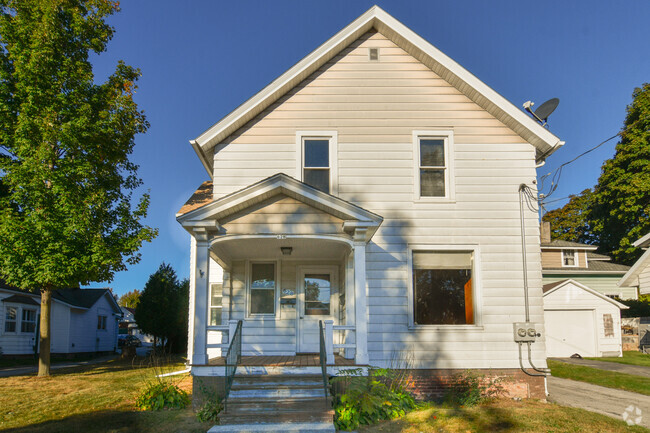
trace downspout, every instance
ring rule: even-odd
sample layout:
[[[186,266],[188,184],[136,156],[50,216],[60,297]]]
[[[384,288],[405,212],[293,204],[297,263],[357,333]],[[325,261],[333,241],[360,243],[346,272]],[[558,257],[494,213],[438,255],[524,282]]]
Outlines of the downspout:
[[[527,185],[522,183],[519,187],[520,220],[521,226],[522,249],[524,294],[525,308],[525,321],[530,323],[529,291],[527,273],[527,260],[526,243],[525,222],[523,200],[523,194]],[[546,375],[551,373],[549,369],[540,369],[534,366],[532,359],[532,355],[531,346],[532,342],[528,341],[527,343],[528,353],[528,361],[532,368],[539,373],[532,373],[526,370],[523,365],[522,354],[521,350],[522,342],[518,342],[519,354],[519,361],[521,370],[526,374],[530,376],[539,376],[546,377]]]

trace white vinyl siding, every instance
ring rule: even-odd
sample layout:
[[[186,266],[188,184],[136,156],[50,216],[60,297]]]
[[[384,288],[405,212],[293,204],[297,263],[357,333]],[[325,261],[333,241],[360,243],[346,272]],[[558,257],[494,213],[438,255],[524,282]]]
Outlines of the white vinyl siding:
[[[517,346],[512,341],[512,321],[524,321],[524,308],[518,186],[522,183],[531,184],[536,176],[534,147],[417,60],[379,33],[368,33],[218,147],[214,160],[214,197],[219,198],[279,172],[299,178],[296,165],[296,132],[336,130],[338,134],[338,196],[384,217],[383,223],[367,247],[368,347],[371,365],[388,365],[397,351],[413,353],[416,367],[457,368],[518,368]],[[475,245],[480,247],[481,326],[430,330],[409,328],[408,290],[411,271],[408,262],[408,244],[445,245]],[[415,200],[414,163],[413,131],[442,131],[454,132],[454,201],[432,202]],[[280,320],[267,321],[253,320],[244,323],[244,353],[295,353],[295,314],[285,319],[283,306]],[[526,212],[526,227],[531,321],[543,323],[538,221],[535,212]],[[244,280],[236,280],[233,318],[244,318]],[[540,367],[545,366],[544,342],[533,345],[533,362]],[[381,48],[380,62],[368,61],[369,45]],[[295,282],[295,275],[283,264],[282,274]],[[243,271],[244,262],[233,264],[233,273]]]

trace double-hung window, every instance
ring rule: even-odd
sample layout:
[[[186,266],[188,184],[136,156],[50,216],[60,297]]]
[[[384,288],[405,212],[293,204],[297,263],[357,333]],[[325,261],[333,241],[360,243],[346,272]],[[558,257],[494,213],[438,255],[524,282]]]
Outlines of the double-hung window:
[[[219,284],[211,284],[210,310],[210,326],[217,326],[221,325],[222,319],[222,290],[223,286],[220,282]]]
[[[98,315],[98,319],[97,328],[99,330],[106,330],[107,328],[107,316],[103,315]]]
[[[416,158],[415,183],[416,199],[453,199],[453,163],[451,150],[453,139],[453,131],[423,131],[414,133],[414,153]]]
[[[36,325],[36,309],[29,309],[23,308],[22,310],[21,333],[34,333]]]
[[[272,263],[251,263],[249,303],[249,315],[275,315],[276,273],[276,264]]]
[[[300,177],[303,182],[321,191],[332,194],[336,194],[336,185],[337,169],[336,165],[337,151],[337,136],[336,132],[319,131],[310,131],[308,132],[298,132],[297,137],[299,147],[298,172]]]
[[[563,263],[562,261],[563,266],[568,267],[573,267],[577,266],[577,262],[576,257],[575,250],[562,250],[562,257]]]
[[[411,257],[412,267],[412,325],[467,325],[476,324],[475,306],[476,298],[475,254],[473,250],[414,250]]]
[[[16,332],[18,312],[18,308],[9,306],[5,308],[5,332]]]

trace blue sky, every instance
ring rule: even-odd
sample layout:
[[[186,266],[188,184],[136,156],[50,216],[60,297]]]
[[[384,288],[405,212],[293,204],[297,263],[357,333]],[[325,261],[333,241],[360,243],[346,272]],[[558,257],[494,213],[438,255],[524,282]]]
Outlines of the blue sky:
[[[112,282],[93,284],[113,287],[117,294],[142,287],[163,260],[172,265],[181,277],[189,277],[189,235],[176,223],[174,215],[207,174],[188,143],[372,6],[375,3],[437,47],[517,106],[530,99],[538,104],[555,96],[562,101],[548,123],[552,132],[567,142],[537,173],[542,175],[620,131],[633,89],[650,80],[650,59],[648,55],[650,4],[647,0],[606,1],[419,1],[201,1],[139,0],[121,2],[122,11],[109,19],[117,32],[106,53],[93,58],[97,80],[103,80],[113,69],[119,58],[143,70],[136,99],[152,125],[147,134],[138,136],[132,160],[141,166],[139,172],[152,198],[147,224],[160,228],[159,238],[141,248],[142,262],[116,275]],[[553,198],[562,198],[596,184],[603,161],[613,155],[615,140],[566,167]],[[551,204],[550,208],[564,204],[564,200]]]

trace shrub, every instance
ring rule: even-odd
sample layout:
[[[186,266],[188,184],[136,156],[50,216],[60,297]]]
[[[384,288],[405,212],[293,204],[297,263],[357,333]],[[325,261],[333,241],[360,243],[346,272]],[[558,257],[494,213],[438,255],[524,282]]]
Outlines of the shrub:
[[[219,423],[219,414],[223,408],[222,404],[219,400],[215,399],[209,399],[203,404],[197,413],[197,417],[199,421],[204,422],[210,422]]]
[[[135,406],[142,410],[181,409],[187,407],[190,403],[190,397],[185,391],[172,384],[164,383],[149,383],[136,399]]]
[[[335,405],[335,424],[338,430],[352,430],[357,428],[361,425],[368,425],[383,420],[395,418],[403,415],[416,407],[415,399],[403,389],[403,381],[398,377],[399,373],[390,369],[370,369],[367,376],[362,376],[361,368],[342,372],[341,376],[332,379],[332,383],[343,385],[345,392],[339,396]]]
[[[445,396],[445,401],[453,405],[464,406],[473,406],[497,397],[503,393],[503,387],[499,378],[489,379],[470,371],[466,371],[452,376],[450,387]]]

